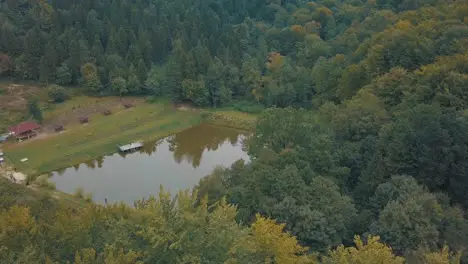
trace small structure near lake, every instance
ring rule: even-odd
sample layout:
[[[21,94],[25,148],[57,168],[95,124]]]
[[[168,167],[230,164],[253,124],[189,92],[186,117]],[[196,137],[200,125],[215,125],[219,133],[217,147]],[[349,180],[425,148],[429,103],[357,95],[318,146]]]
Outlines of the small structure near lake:
[[[137,150],[143,147],[143,143],[141,142],[136,142],[129,144],[125,145],[117,146],[118,150],[122,153],[126,153]]]
[[[41,128],[36,122],[31,121],[27,121],[19,124],[16,126],[10,127],[9,130],[10,134],[15,137],[18,141],[29,139],[36,136],[39,132]]]
[[[124,108],[128,109],[134,106],[133,105],[132,103],[127,101],[128,102],[123,102],[123,104]]]
[[[87,117],[81,117],[80,119],[79,117],[79,121],[81,124],[85,124],[89,122],[89,118]]]
[[[64,126],[62,125],[56,125],[54,129],[56,133],[64,131]]]

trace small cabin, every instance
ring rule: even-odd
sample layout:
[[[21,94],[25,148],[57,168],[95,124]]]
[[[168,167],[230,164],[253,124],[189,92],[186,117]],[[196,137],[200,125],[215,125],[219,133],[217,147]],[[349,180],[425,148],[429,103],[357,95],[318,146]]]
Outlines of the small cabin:
[[[41,127],[35,122],[31,121],[27,121],[19,124],[16,126],[10,127],[9,130],[11,136],[15,137],[18,141],[23,140],[29,139],[36,136],[40,131]]]
[[[89,118],[87,117],[81,117],[80,119],[79,117],[79,121],[82,125],[83,124],[89,123]]]

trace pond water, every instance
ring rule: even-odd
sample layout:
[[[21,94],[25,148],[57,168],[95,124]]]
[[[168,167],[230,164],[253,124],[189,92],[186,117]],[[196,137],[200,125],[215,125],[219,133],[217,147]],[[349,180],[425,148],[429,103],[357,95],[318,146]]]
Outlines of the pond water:
[[[146,144],[139,152],[123,155],[118,153],[59,171],[53,173],[50,180],[55,183],[57,189],[67,193],[74,193],[78,188],[82,188],[85,193],[92,193],[94,202],[103,203],[106,197],[109,203],[121,201],[133,205],[133,201],[157,194],[161,185],[172,193],[194,187],[201,178],[212,172],[215,167],[220,165],[225,167],[229,166],[238,159],[248,160],[247,153],[243,151],[242,142],[246,135],[237,130],[205,124],[202,124],[161,140]]]

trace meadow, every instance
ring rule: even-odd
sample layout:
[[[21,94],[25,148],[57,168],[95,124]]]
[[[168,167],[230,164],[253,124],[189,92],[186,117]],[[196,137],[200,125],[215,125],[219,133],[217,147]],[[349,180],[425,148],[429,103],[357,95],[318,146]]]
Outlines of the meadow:
[[[45,112],[45,123],[49,125],[58,121],[65,122],[64,118],[68,116],[69,121],[65,127],[65,131],[60,133],[46,132],[38,138],[20,143],[10,143],[4,146],[4,151],[9,163],[17,169],[31,175],[36,175],[49,172],[84,162],[100,156],[117,152],[116,146],[120,144],[126,144],[136,141],[147,141],[162,138],[200,123],[201,119],[199,111],[179,111],[173,108],[171,104],[167,102],[150,103],[140,102],[128,109],[116,104],[111,108],[113,114],[106,116],[100,112],[88,113],[89,124],[81,124],[75,121],[77,117],[70,113],[77,110],[77,101],[84,108],[88,109],[85,97],[79,97],[58,106]],[[20,162],[24,158],[28,158],[28,162]],[[89,103],[96,105],[100,103]],[[95,100],[90,98],[87,100]]]

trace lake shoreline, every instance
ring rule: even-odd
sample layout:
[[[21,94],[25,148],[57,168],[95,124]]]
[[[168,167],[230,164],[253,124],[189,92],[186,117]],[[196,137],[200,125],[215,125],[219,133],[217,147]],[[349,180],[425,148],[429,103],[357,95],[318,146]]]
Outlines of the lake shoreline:
[[[199,180],[209,174],[218,166],[228,167],[239,159],[250,161],[248,156],[243,147],[243,143],[248,134],[240,130],[204,123],[193,127],[159,140],[147,143],[140,150],[127,154],[117,153],[95,159],[60,170],[56,170],[49,174],[49,180],[56,189],[62,192],[73,195],[77,189],[81,189],[81,193],[87,193],[94,201],[102,204],[123,201],[130,205],[135,201],[151,195],[156,195],[160,185],[172,193],[176,193],[181,190],[191,189],[198,184]]]
[[[252,131],[256,119],[254,115],[233,111],[198,109],[187,111],[176,109],[169,103],[165,102],[151,103],[142,102],[130,109],[118,109],[111,116],[105,117],[100,113],[96,113],[90,116],[90,123],[86,125],[75,124],[65,128],[66,132],[58,134],[50,134],[45,138],[17,143],[7,144],[4,148],[7,161],[11,166],[28,175],[34,177],[54,171],[67,168],[103,156],[111,155],[117,152],[116,145],[125,144],[136,141],[148,142],[164,138],[203,123],[246,131]],[[66,102],[48,115],[55,116],[55,112],[64,111],[63,108],[72,108]],[[24,158],[28,158],[28,162],[19,162]]]

